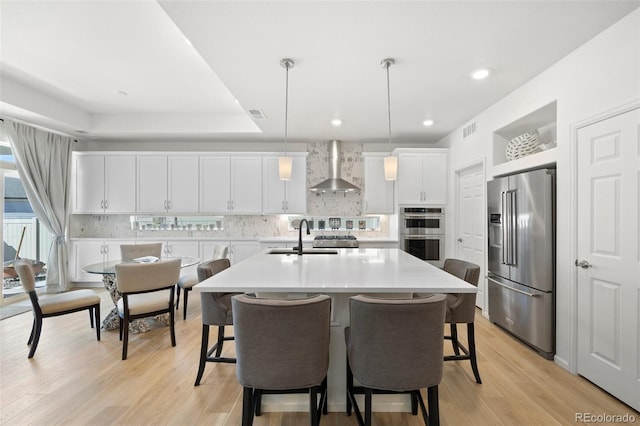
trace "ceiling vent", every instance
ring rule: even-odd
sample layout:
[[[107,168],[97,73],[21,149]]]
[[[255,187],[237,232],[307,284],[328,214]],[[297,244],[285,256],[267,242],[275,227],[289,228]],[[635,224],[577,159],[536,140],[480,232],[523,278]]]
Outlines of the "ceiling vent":
[[[467,137],[472,135],[472,134],[476,133],[477,129],[477,122],[473,122],[467,126],[463,128],[463,138],[467,138]]]
[[[262,111],[263,110],[255,109],[250,109],[248,111],[254,120],[264,120],[267,118],[266,117]]]

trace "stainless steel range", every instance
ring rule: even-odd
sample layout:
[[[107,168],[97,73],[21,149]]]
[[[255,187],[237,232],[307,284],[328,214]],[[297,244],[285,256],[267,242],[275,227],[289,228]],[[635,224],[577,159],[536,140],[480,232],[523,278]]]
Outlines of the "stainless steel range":
[[[351,235],[319,235],[314,238],[313,245],[314,248],[358,248],[359,244],[355,236]]]

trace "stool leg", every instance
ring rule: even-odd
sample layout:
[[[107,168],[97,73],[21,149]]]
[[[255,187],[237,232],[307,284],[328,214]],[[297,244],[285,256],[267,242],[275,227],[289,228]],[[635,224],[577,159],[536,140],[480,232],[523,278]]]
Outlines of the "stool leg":
[[[369,388],[365,388],[365,426],[371,426],[372,424],[372,390]]]
[[[477,383],[480,384],[482,383],[479,373],[477,363],[476,353],[475,340],[474,323],[468,323],[467,326],[468,333],[469,353],[472,369]]]
[[[204,372],[206,363],[208,347],[209,325],[203,323],[202,330],[201,346],[199,366],[197,375],[196,380],[194,386],[199,386],[202,377]]]
[[[242,426],[249,426],[253,424],[253,388],[243,387],[243,405],[242,422]]]
[[[439,405],[438,390],[438,386],[429,387],[427,391],[428,403],[429,426],[439,426]]]
[[[455,323],[451,323],[450,325],[451,339],[454,353],[456,356],[460,355],[459,343],[458,339],[457,330],[457,326]]]

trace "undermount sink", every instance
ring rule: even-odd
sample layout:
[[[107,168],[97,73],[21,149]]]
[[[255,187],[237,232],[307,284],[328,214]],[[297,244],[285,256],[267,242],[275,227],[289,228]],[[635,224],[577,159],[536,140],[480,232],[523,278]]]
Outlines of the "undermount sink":
[[[328,249],[330,250],[324,249],[303,249],[302,253],[303,255],[310,254],[318,254],[333,255],[337,255],[339,251]],[[294,255],[298,255],[297,250],[289,248],[283,248],[281,249],[273,249],[268,252],[268,254],[275,254]]]

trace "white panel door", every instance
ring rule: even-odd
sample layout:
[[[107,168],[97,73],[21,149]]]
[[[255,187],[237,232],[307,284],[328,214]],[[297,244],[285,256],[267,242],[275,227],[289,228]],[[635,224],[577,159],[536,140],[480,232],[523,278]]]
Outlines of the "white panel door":
[[[423,203],[428,204],[446,204],[447,200],[447,185],[448,163],[448,153],[425,153],[423,156]]]
[[[74,241],[71,243],[70,270],[73,275],[71,280],[75,282],[98,282],[102,281],[102,275],[98,274],[90,274],[83,271],[82,268],[87,265],[101,262],[106,260],[105,248],[103,241]]]
[[[364,156],[364,196],[363,213],[370,213],[381,214],[386,213],[391,215],[394,211],[394,181],[386,181],[384,175],[384,156]]]
[[[183,241],[169,241],[165,242],[167,249],[168,257],[180,257],[182,256],[199,258],[199,242],[195,240],[185,240]],[[197,265],[185,268],[182,268],[181,275],[197,275]]]
[[[105,211],[109,213],[122,213],[129,214],[136,211],[136,157],[133,155],[127,155],[109,156],[104,157],[105,182],[104,190],[106,203]]]
[[[263,213],[286,213],[286,207],[285,202],[286,200],[286,188],[285,181],[281,180],[278,173],[279,165],[278,157],[265,157],[263,160]],[[292,166],[292,175],[296,167],[294,163]]]
[[[227,156],[213,156],[209,157],[200,157],[200,177],[199,181],[200,203],[200,213],[222,213],[229,212],[231,196],[230,193],[230,158]]]
[[[579,129],[577,144],[578,189],[577,222],[577,253],[578,359],[578,373],[636,409],[640,411],[640,319],[639,315],[640,287],[639,211],[640,195],[640,110],[637,109]]]
[[[167,209],[167,156],[158,156],[146,155],[137,157],[137,171],[138,177],[137,182],[138,188],[137,201],[137,211],[141,213],[152,213],[165,212]]]
[[[168,211],[171,213],[197,213],[199,200],[199,159],[195,156],[168,156]]]
[[[261,246],[259,242],[255,241],[237,241],[231,242],[230,249],[230,260],[233,265],[257,253],[261,250]]]
[[[423,203],[423,169],[422,154],[400,154],[398,168],[398,200],[399,204],[419,204]]]
[[[238,214],[243,213],[261,213],[262,209],[262,157],[231,157],[231,211]]]
[[[286,182],[286,213],[291,214],[305,214],[307,211],[307,183],[306,179],[307,175],[307,158],[304,156],[293,157],[292,164],[292,175],[290,180]]]
[[[486,220],[485,195],[485,176],[482,163],[478,165],[461,171],[458,175],[458,203],[456,228],[458,232],[456,239],[456,257],[463,260],[477,264],[481,268],[476,301],[476,306],[485,309],[486,283],[484,277],[484,258],[486,239],[484,235]]]
[[[104,155],[79,155],[74,157],[74,179],[73,212],[78,213],[102,213],[104,209],[105,193],[104,195],[105,179]]]

